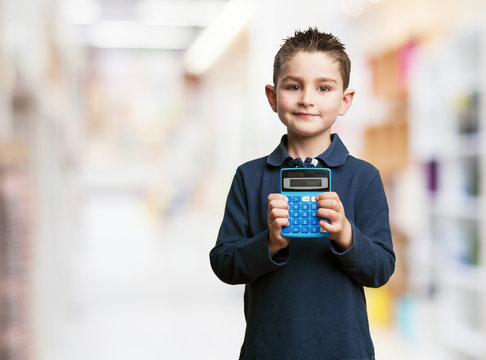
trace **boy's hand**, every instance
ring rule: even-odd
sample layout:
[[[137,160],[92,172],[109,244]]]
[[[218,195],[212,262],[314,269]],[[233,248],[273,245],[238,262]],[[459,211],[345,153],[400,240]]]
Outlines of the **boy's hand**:
[[[269,239],[269,249],[272,256],[278,251],[288,246],[290,238],[281,236],[281,227],[289,225],[289,206],[287,197],[278,193],[268,194],[268,217]]]
[[[337,193],[333,192],[325,192],[318,195],[316,198],[318,205],[317,215],[321,217],[329,219],[330,223],[325,220],[321,220],[320,223],[321,227],[325,230],[330,233],[329,238],[337,243],[341,249],[343,251],[347,250],[353,243],[352,227],[345,215],[344,207]]]

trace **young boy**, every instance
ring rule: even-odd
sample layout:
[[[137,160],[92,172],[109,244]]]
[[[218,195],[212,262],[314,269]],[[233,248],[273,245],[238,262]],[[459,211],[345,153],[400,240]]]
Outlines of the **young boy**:
[[[278,147],[268,156],[245,163],[237,169],[227,200],[225,212],[216,244],[209,255],[215,275],[228,284],[245,284],[244,309],[247,326],[239,360],[367,360],[374,359],[374,350],[369,330],[363,286],[378,287],[386,283],[394,270],[395,259],[389,226],[387,202],[379,172],[372,165],[351,156],[337,134],[331,134],[331,128],[338,116],[344,115],[352,103],[354,90],[348,89],[350,69],[350,61],[341,42],[333,36],[310,28],[287,39],[276,55],[274,65],[274,85],[267,85],[265,89],[269,103],[287,129]],[[280,193],[280,169],[286,167],[314,167],[329,167],[332,172],[332,191],[318,194],[318,216],[329,219],[329,223],[323,220],[319,225],[331,235],[319,238],[291,238],[280,235],[282,227],[289,225],[288,199]]]

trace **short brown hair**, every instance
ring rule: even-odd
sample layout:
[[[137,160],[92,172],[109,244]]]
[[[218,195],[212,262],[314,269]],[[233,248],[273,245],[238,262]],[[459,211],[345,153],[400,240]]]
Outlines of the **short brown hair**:
[[[280,73],[282,66],[300,51],[313,52],[324,52],[334,59],[339,65],[342,77],[344,90],[348,88],[350,78],[351,62],[345,50],[344,44],[336,37],[329,33],[322,33],[316,28],[311,27],[305,31],[297,30],[293,36],[287,38],[277,53],[274,60],[273,79],[274,85],[277,85],[278,77]]]

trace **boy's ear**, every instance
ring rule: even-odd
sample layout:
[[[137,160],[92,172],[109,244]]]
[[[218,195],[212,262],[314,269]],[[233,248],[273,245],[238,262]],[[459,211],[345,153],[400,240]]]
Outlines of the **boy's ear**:
[[[277,112],[277,103],[276,90],[274,86],[270,85],[266,85],[265,88],[265,92],[269,103],[271,107],[274,112]]]
[[[347,112],[351,105],[354,97],[355,91],[354,89],[346,89],[344,92],[343,98],[340,109],[339,114],[341,116],[342,116]]]

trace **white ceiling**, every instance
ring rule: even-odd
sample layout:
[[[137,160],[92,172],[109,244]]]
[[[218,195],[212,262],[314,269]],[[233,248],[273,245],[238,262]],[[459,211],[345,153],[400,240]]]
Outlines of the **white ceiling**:
[[[64,20],[78,28],[81,41],[87,46],[103,48],[131,48],[177,50],[185,50],[189,47],[204,28],[210,24],[224,7],[226,0],[61,0],[61,14]]]

